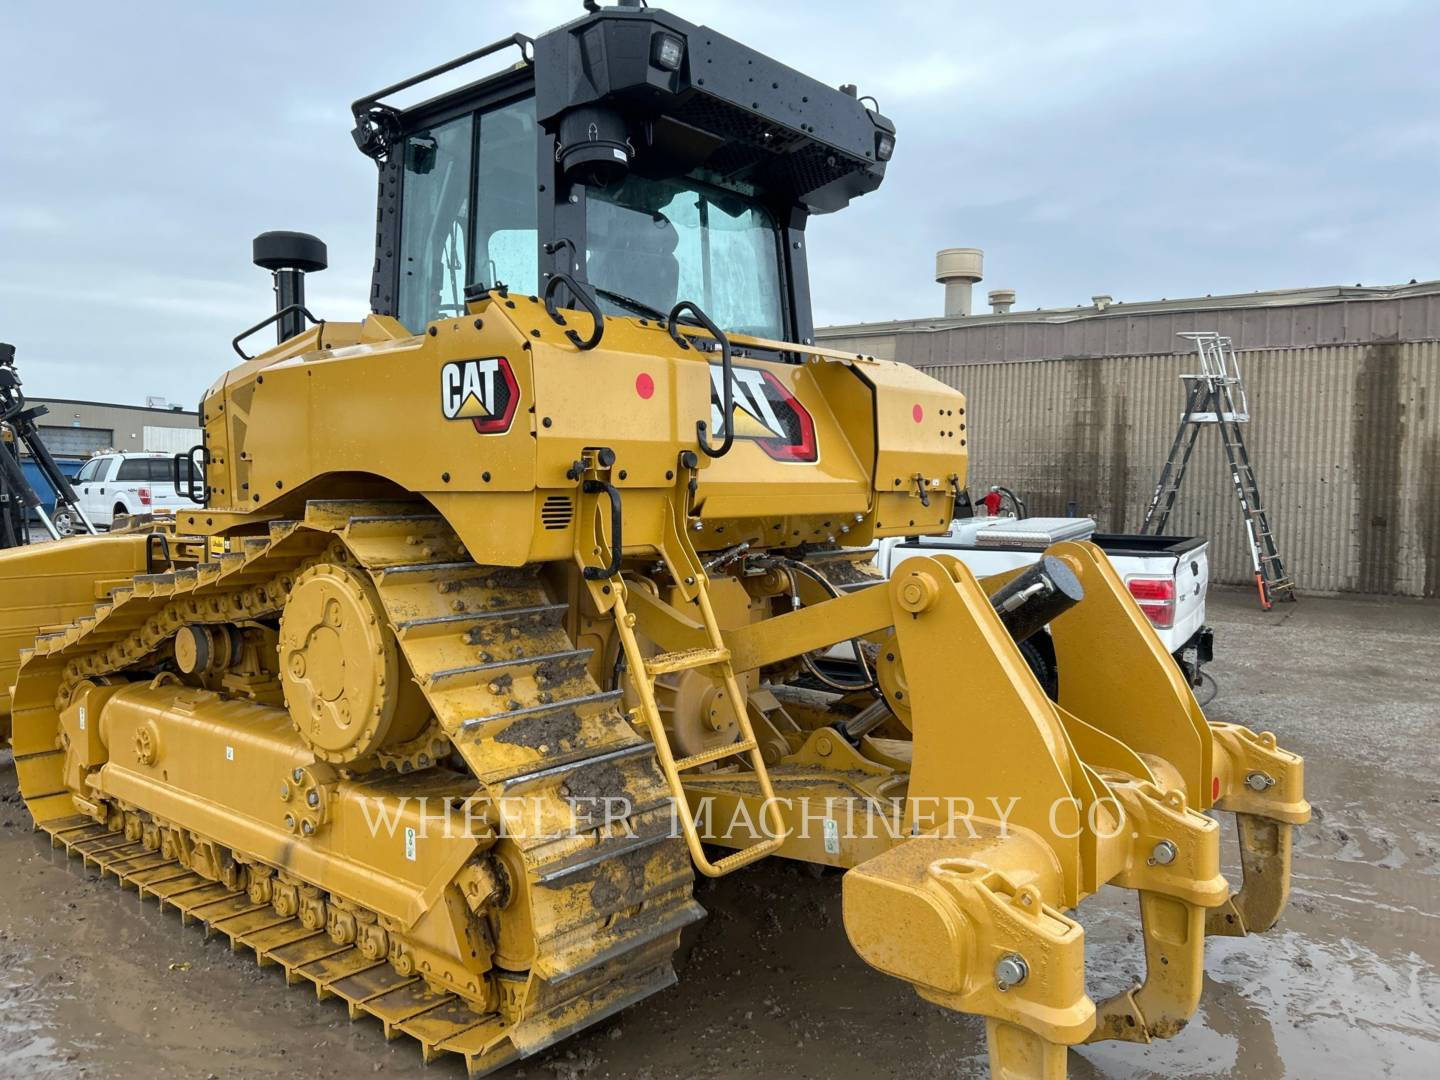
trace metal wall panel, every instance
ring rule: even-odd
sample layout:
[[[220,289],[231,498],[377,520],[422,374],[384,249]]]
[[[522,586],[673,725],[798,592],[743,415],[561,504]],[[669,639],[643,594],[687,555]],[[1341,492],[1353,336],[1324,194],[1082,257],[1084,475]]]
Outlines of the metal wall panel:
[[[203,434],[200,428],[145,425],[142,432],[143,450],[153,452],[163,452],[173,454],[183,453],[202,443]]]
[[[193,434],[200,426],[199,416],[195,411],[144,407],[66,399],[28,398],[30,406],[44,406],[48,411],[39,423],[53,454],[63,452],[56,448],[64,445],[66,453],[112,448],[123,451],[139,451],[148,448],[145,433],[149,428],[182,428]],[[76,431],[85,432],[88,428],[90,435],[74,435]],[[196,437],[187,446],[200,441]]]
[[[1440,596],[1440,343],[1390,341],[1334,346],[1253,349],[1240,353],[1253,416],[1245,434],[1280,548],[1302,591]],[[1192,360],[1169,352],[1155,354],[1004,363],[944,362],[926,366],[928,373],[965,392],[969,402],[972,493],[998,482],[1017,488],[1036,514],[1064,513],[1071,502],[1112,532],[1137,529],[1175,430],[1184,399],[1179,374]],[[1246,584],[1252,580],[1236,501],[1216,431],[1203,433],[1168,531],[1209,535],[1212,571],[1217,581]],[[925,335],[927,351],[954,334]],[[917,335],[899,338],[902,352]],[[1282,333],[1262,325],[1254,333]],[[1090,347],[1114,347],[1109,339]]]
[[[1141,356],[1186,352],[1187,343],[1176,335],[1186,331],[1213,330],[1231,337],[1237,350],[1279,349],[1377,341],[1416,341],[1440,339],[1440,293],[1432,291],[1412,295],[1282,303],[1261,294],[1249,303],[1246,297],[1114,306],[1102,312],[1088,306],[1066,311],[973,316],[963,320],[934,319],[823,328],[816,332],[819,344],[904,361],[923,368],[944,365],[1103,356]]]
[[[38,425],[41,439],[52,455],[88,458],[94,451],[110,447],[114,441],[114,430],[109,428],[75,427],[57,427]]]

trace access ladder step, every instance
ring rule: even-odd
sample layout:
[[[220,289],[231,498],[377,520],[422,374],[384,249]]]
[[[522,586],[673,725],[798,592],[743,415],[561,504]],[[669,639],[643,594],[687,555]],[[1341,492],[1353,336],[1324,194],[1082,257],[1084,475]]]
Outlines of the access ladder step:
[[[760,859],[770,854],[780,847],[783,839],[773,837],[745,848],[740,849],[714,863],[713,868],[720,875],[728,874]]]
[[[682,671],[728,663],[732,656],[727,648],[697,648],[673,652],[661,653],[649,658],[645,662],[646,671],[651,676]]]
[[[741,741],[710,749],[675,761],[675,769],[678,773],[731,756],[756,750],[757,743],[752,739],[746,739]]]

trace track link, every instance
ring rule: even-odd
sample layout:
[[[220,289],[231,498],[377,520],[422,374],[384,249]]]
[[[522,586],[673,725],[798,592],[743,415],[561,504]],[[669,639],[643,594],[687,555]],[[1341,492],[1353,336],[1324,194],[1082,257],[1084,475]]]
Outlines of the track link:
[[[684,843],[673,835],[668,794],[649,743],[638,736],[621,711],[618,693],[600,691],[586,670],[587,651],[574,648],[564,628],[565,605],[550,600],[535,568],[487,568],[471,562],[444,519],[410,503],[311,502],[302,521],[272,523],[267,537],[244,539],[236,551],[192,570],[141,577],[71,625],[43,635],[23,658],[16,693],[16,760],[27,805],[54,842],[135,890],[254,953],[260,965],[279,965],[290,983],[311,982],[320,996],[345,999],[352,1017],[375,1015],[389,1039],[408,1034],[419,1042],[425,1061],[454,1052],[475,1076],[531,1054],[675,982],[670,960],[682,928],[704,915],[690,895],[693,878]],[[56,745],[58,711],[81,680],[143,667],[184,622],[251,619],[278,614],[294,578],[309,564],[339,557],[369,573],[400,645],[436,717],[423,743],[442,731],[498,806],[519,800],[528,820],[503,820],[516,873],[524,875],[532,934],[526,955],[497,957],[500,1009],[486,1014],[465,998],[358,950],[172,858],[88,817],[60,778],[65,752]],[[398,772],[432,759],[414,753],[382,756]],[[630,811],[615,820],[611,806]]]

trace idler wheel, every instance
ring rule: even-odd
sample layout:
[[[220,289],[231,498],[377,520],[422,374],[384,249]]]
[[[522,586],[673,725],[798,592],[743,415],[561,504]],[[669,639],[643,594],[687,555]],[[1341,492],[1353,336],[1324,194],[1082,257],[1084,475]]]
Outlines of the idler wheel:
[[[308,568],[298,577],[282,612],[279,637],[279,660],[286,701],[296,729],[318,758],[335,765],[368,764],[367,760],[389,741],[401,742],[414,737],[428,720],[429,709],[391,635],[373,585],[357,571],[343,565],[322,564]]]

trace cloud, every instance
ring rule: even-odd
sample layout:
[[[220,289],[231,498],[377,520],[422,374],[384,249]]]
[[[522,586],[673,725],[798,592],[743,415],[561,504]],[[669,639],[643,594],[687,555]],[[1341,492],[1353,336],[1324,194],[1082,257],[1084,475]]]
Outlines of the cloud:
[[[15,206],[0,206],[0,234],[8,231],[26,233],[51,233],[63,231],[66,227],[63,217],[55,210],[42,206],[13,205]]]
[[[842,213],[812,219],[809,244],[815,311],[820,322],[875,320],[939,312],[932,257],[940,246],[972,245],[986,248],[986,288],[1016,287],[1021,308],[1079,303],[1098,291],[1136,299],[1330,283],[1440,277],[1440,216],[1434,213],[1433,179],[1440,170],[1440,66],[1432,62],[1440,15],[1434,4],[1387,0],[1348,5],[1220,0],[1190,6],[1126,0],[1084,7],[1064,0],[832,1],[823,5],[774,4],[773,0],[670,0],[679,15],[756,46],[832,85],[855,81],[898,123],[898,150],[883,187]],[[250,265],[251,237],[271,227],[310,230],[329,243],[331,268],[308,284],[312,310],[330,319],[364,314],[373,255],[376,172],[350,142],[350,100],[517,29],[533,35],[580,14],[579,0],[537,0],[515,5],[433,4],[393,33],[395,9],[376,0],[259,0],[241,7],[158,0],[142,8],[90,5],[80,20],[43,5],[13,5],[0,46],[7,101],[0,127],[0,337],[17,343],[31,393],[139,401],[147,392],[191,402],[232,362],[229,338],[273,309],[268,275]],[[461,81],[509,64],[509,52],[456,74]]]

